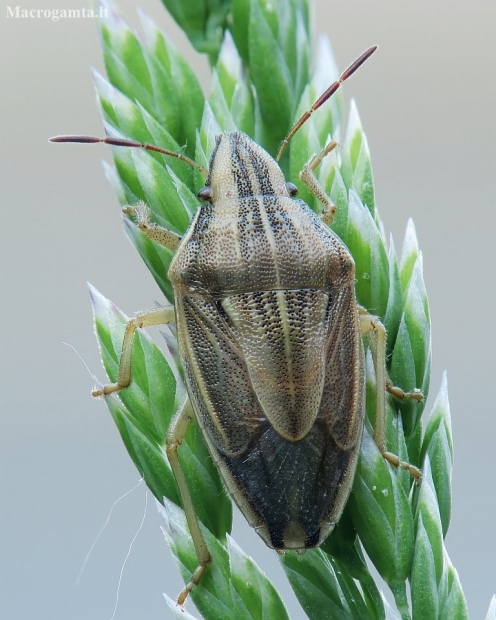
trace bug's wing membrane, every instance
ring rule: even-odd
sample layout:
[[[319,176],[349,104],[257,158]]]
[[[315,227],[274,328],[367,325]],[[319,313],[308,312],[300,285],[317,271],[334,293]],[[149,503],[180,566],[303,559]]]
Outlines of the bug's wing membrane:
[[[337,293],[330,309],[329,331],[327,335],[327,352],[325,380],[320,412],[320,416],[327,422],[331,436],[341,450],[348,451],[355,447],[361,436],[364,411],[363,393],[364,381],[364,369],[363,349],[358,321],[355,294],[352,286],[343,289]]]
[[[220,453],[231,455],[243,454],[256,433],[261,421],[262,413],[249,379],[241,354],[216,303],[198,298],[185,297],[180,300],[181,309],[178,313],[178,337],[186,354],[181,360],[188,378],[190,396],[200,424],[207,434],[210,441]]]
[[[295,442],[305,437],[314,425],[320,406],[324,387],[326,360],[326,339],[329,296],[326,292],[315,290],[277,290],[231,296],[222,301],[222,306],[228,317],[235,339],[242,352],[256,397],[267,419],[280,436]]]

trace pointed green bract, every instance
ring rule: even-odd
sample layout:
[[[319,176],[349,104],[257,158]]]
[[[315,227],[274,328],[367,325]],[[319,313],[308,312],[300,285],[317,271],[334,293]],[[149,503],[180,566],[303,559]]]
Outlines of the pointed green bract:
[[[454,618],[462,620],[468,619],[468,610],[457,572],[452,565],[444,545],[441,520],[428,457],[425,459],[424,483],[420,491],[417,507],[416,524],[417,532],[411,582],[413,620],[423,620],[423,618],[431,618],[443,620]]]
[[[299,190],[299,197],[315,210],[320,211],[322,207],[309,190],[299,179],[299,174],[311,155],[319,153],[331,137],[338,139],[339,129],[342,113],[341,107],[342,101],[339,92],[304,124],[291,140],[288,149],[290,156],[289,176],[296,184]],[[294,121],[298,120],[305,112],[309,110],[315,101],[338,76],[338,72],[330,48],[329,40],[325,37],[321,37],[316,63],[316,70],[310,82],[304,90],[294,114]],[[335,151],[326,158],[316,172],[317,177],[326,189],[330,189],[329,177],[334,174],[337,159]]]
[[[197,588],[193,588],[191,595],[203,618],[224,618],[232,617],[232,600],[230,586],[230,577],[229,558],[226,548],[205,528],[201,529],[213,560],[203,578]],[[177,505],[165,499],[162,507],[158,507],[162,518],[164,535],[185,583],[189,582],[192,574],[199,564],[184,513]]]
[[[275,618],[283,620],[289,619],[287,612],[276,590],[254,561],[250,558],[228,537],[226,548],[204,527],[202,531],[213,559],[199,585],[192,590],[191,595],[204,620],[217,620],[221,618],[234,618],[241,620],[251,620],[255,618],[262,620],[271,620]],[[164,533],[185,582],[188,582],[198,563],[183,511],[172,502],[165,500],[163,507],[159,506],[164,525]]]
[[[164,597],[167,605],[173,616],[177,620],[198,620],[198,617],[191,614],[183,607],[185,606],[179,606],[176,601],[164,593]]]
[[[443,381],[434,405],[429,417],[422,446],[422,463],[427,456],[432,467],[431,472],[434,488],[439,509],[443,532],[443,536],[446,536],[451,517],[451,504],[453,457],[453,444],[451,428],[451,420],[447,388],[446,372],[443,377]]]
[[[321,546],[322,551],[339,561],[341,571],[346,573],[357,582],[362,592],[363,598],[371,618],[383,620],[385,612],[382,597],[371,575],[355,528],[352,522],[348,507],[346,507],[341,518],[331,534]],[[300,563],[300,567],[304,568],[304,563]]]
[[[353,489],[349,502],[350,513],[366,551],[384,580],[389,583],[402,582],[409,576],[413,556],[414,534],[412,513],[408,498],[396,474],[385,461],[365,427],[360,456]]]
[[[249,80],[247,78],[241,61],[230,33],[226,32],[220,55],[212,79],[212,89],[209,101],[217,118],[223,119],[225,115],[228,120],[233,123],[233,130],[239,130],[250,135],[254,135],[254,107],[255,103]],[[220,109],[215,110],[217,98],[221,99],[220,104]]]
[[[385,620],[401,620],[401,617],[398,612],[392,609],[389,604],[386,600],[384,600],[385,614]]]
[[[400,265],[400,271],[403,290],[407,290],[408,285],[415,265],[420,254],[420,251],[417,238],[414,224],[411,218],[408,221],[404,240],[402,250]]]
[[[192,44],[198,52],[207,54],[213,64],[217,56],[222,40],[228,14],[231,4],[230,0],[187,0],[162,0],[164,5],[188,37]]]
[[[418,620],[425,618],[439,618],[439,601],[436,582],[434,555],[421,517],[419,517],[415,547],[415,562],[412,573],[412,603],[413,619]]]
[[[382,317],[386,313],[389,285],[387,252],[381,235],[368,209],[362,203],[356,192],[352,190],[349,195],[348,218],[348,229],[345,241],[356,261],[356,290],[359,303],[368,309],[370,313]]]
[[[453,566],[445,549],[445,569],[443,573],[442,579],[446,584],[445,592],[447,594],[440,599],[441,610],[440,613],[440,620],[450,620],[454,618],[461,620],[469,620],[469,616],[467,604],[462,588],[457,571]]]
[[[493,596],[489,607],[487,615],[485,620],[496,620],[496,596]]]
[[[423,463],[423,480],[419,491],[416,508],[416,514],[417,528],[421,528],[425,533],[428,539],[430,551],[432,555],[434,574],[436,585],[440,582],[443,570],[443,535],[438,504],[433,484],[430,461],[427,457]]]
[[[248,40],[250,65],[258,68],[251,76],[252,80],[257,92],[257,97],[265,130],[271,137],[269,148],[282,140],[290,127],[294,91],[294,84],[282,51],[276,37],[271,29],[267,13],[262,10],[260,0],[250,0],[250,16],[248,26]]]
[[[370,158],[370,154],[365,134],[363,131],[355,102],[352,100],[345,144],[343,150],[343,162],[341,168],[343,178],[348,188],[353,188],[357,193],[361,200],[368,208],[372,216],[375,217],[375,203],[373,179]]]
[[[389,356],[392,352],[396,339],[400,323],[403,305],[402,300],[403,297],[400,279],[399,268],[394,244],[392,236],[390,238],[388,254],[389,286],[389,291],[386,311],[384,317],[384,322],[387,332],[387,352]]]
[[[130,387],[120,393],[120,399],[128,409],[136,412],[136,418],[146,425],[159,443],[164,441],[172,416],[177,406],[176,399],[177,382],[173,372],[163,355],[157,347],[144,332],[138,332],[134,343],[132,360],[133,380]],[[122,341],[127,318],[116,306],[107,300],[94,288],[90,286],[90,294],[93,306],[96,332],[105,369],[110,381],[115,381],[117,377]],[[160,385],[154,386],[157,376],[161,378]]]
[[[418,387],[424,395],[424,400],[421,404],[406,400],[399,402],[398,407],[402,414],[406,437],[411,437],[420,419],[429,390],[431,362],[431,350],[430,317],[422,271],[422,265],[421,256],[418,256],[408,282],[408,287],[404,294],[404,303],[402,315],[391,359],[390,374],[392,381],[407,391]]]
[[[287,611],[276,590],[266,576],[249,556],[244,553],[232,538],[228,536],[228,548],[231,572],[231,589],[235,609],[234,618],[259,618],[263,620],[271,620],[275,618],[283,620],[289,619]]]
[[[298,599],[308,617],[313,620],[369,620],[371,616],[363,597],[353,578],[343,568],[339,562],[319,549],[306,551],[301,557],[294,552],[287,552],[283,558],[283,565],[289,580]]]
[[[100,26],[106,71],[110,84],[132,102],[140,105],[181,147],[185,146],[187,155],[194,157],[196,129],[200,123],[204,99],[199,83],[193,71],[164,35],[146,15],[142,14],[142,21],[146,36],[145,40],[138,37],[112,9],[108,8],[110,16],[108,20],[100,19]],[[126,133],[126,137],[139,140],[140,136]]]

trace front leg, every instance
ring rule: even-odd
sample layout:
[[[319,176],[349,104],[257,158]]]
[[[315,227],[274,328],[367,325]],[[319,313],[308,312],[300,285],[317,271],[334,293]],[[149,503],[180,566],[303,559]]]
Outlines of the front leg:
[[[301,180],[309,189],[314,196],[322,203],[324,208],[320,214],[321,219],[328,225],[331,226],[336,211],[336,207],[327,195],[324,189],[315,175],[314,171],[320,164],[323,159],[327,155],[338,146],[337,142],[331,140],[321,152],[319,155],[314,155],[303,168],[299,175]]]
[[[124,213],[135,216],[139,227],[146,236],[157,243],[164,246],[173,251],[176,251],[181,240],[181,236],[150,221],[150,210],[146,203],[141,201],[134,206],[128,206],[123,208]]]

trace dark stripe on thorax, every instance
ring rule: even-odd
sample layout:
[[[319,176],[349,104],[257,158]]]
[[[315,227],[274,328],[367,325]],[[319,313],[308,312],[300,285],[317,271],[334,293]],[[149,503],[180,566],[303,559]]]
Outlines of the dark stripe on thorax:
[[[266,162],[260,156],[243,138],[238,135],[234,134],[231,138],[232,149],[236,166],[236,181],[238,189],[238,196],[245,197],[252,195],[273,195],[274,191]]]
[[[231,148],[233,160],[233,171],[237,189],[238,198],[253,196],[254,192],[250,172],[245,163],[247,157],[246,148],[240,148],[240,146],[245,146],[237,134],[232,134],[230,137]]]
[[[258,157],[255,152],[252,158],[254,173],[258,181],[260,189],[260,194],[265,195],[273,195],[275,192],[269,175],[269,171],[265,161]]]

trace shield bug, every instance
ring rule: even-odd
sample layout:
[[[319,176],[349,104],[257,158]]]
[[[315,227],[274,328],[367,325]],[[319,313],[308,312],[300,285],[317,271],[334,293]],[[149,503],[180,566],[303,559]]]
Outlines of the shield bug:
[[[149,211],[145,203],[125,208],[149,238],[175,252],[168,274],[175,293],[175,305],[139,313],[126,326],[117,382],[92,392],[95,397],[125,389],[131,383],[131,349],[136,328],[175,322],[188,395],[168,431],[166,451],[179,488],[199,564],[177,601],[182,604],[207,567],[211,557],[201,532],[177,452],[191,420],[196,417],[229,494],[266,544],[280,552],[295,550],[301,552],[321,544],[339,520],[351,489],[360,447],[364,417],[365,377],[363,335],[368,336],[376,370],[377,394],[374,438],[384,458],[420,478],[420,472],[386,450],[384,420],[386,391],[400,398],[423,399],[418,389],[406,392],[391,385],[385,367],[386,333],[381,321],[356,303],[354,259],[345,245],[329,227],[336,209],[317,180],[314,170],[337,144],[332,141],[306,164],[299,177],[324,206],[320,217],[296,196],[296,186],[286,181],[278,164],[286,145],[299,128],[376,50],[374,45],[353,62],[297,122],[282,143],[276,160],[245,134],[237,132],[218,135],[208,171],[185,156],[155,146],[122,139],[67,136],[52,138],[54,142],[104,143],[156,151],[181,160],[198,170],[207,181],[197,194],[202,203],[183,238],[149,221]]]

